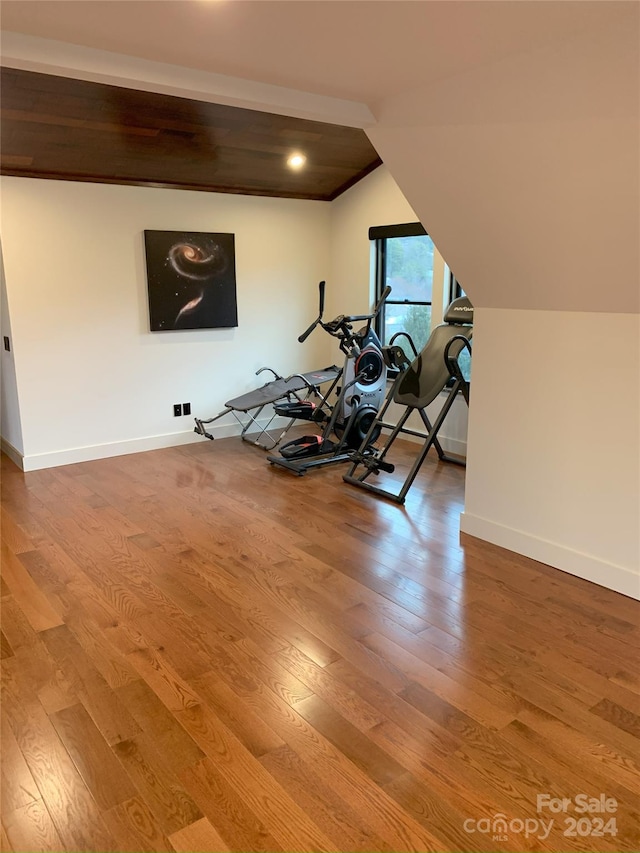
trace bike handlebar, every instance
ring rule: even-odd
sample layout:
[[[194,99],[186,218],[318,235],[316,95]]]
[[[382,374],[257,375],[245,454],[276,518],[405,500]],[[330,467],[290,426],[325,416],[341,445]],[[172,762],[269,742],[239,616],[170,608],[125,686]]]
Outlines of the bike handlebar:
[[[384,303],[392,291],[391,286],[387,285],[384,289],[379,300],[374,309],[374,318],[379,313],[382,308]]]
[[[330,323],[322,324],[324,328],[332,334],[339,330],[349,330],[348,324],[352,322],[370,320],[374,319],[380,311],[385,301],[391,292],[392,288],[387,285],[384,289],[372,313],[365,315],[340,316]],[[322,323],[323,310],[324,310],[325,281],[319,282],[319,314],[315,321],[298,337],[298,342],[303,344],[318,324]]]
[[[318,324],[320,320],[318,317],[298,338],[298,342],[303,343],[308,337]]]
[[[343,317],[342,320],[349,322],[361,321],[375,318],[378,314],[387,298],[393,289],[387,285],[383,291],[378,302],[374,308],[372,313],[365,315],[352,315]]]
[[[324,307],[324,298],[326,281],[319,281],[319,313],[317,318],[298,338],[298,343],[303,343],[308,337],[322,319]]]

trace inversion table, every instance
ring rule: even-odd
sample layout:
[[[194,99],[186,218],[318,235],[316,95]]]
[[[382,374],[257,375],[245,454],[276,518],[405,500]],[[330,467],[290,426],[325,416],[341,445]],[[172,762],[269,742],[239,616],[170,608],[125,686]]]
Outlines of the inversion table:
[[[269,431],[278,414],[275,409],[268,415],[269,419],[266,424],[261,424],[258,419],[266,406],[283,400],[302,403],[312,396],[317,396],[320,401],[318,408],[324,407],[329,396],[335,387],[342,372],[336,365],[302,374],[297,374],[284,378],[268,367],[262,367],[257,371],[256,376],[268,369],[276,378],[253,391],[248,392],[225,403],[225,409],[213,417],[205,420],[195,418],[196,425],[194,431],[206,438],[213,440],[214,436],[207,431],[204,425],[212,423],[229,414],[233,415],[242,428],[240,437],[245,441],[266,450],[272,450],[280,443],[297,418],[293,418],[275,435]],[[320,392],[320,386],[329,382],[332,383],[324,396]],[[258,431],[249,433],[252,427]]]
[[[388,394],[386,401],[371,426],[370,432],[389,433],[381,448],[365,454],[366,440],[352,459],[352,466],[342,479],[348,483],[402,504],[431,447],[435,448],[440,460],[465,465],[464,461],[445,453],[438,439],[438,433],[459,392],[469,405],[469,380],[464,376],[458,360],[464,350],[470,354],[473,329],[473,306],[466,296],[454,300],[446,310],[443,323],[434,329],[422,351],[410,363],[401,347],[385,347],[385,357],[397,356],[400,371]],[[386,456],[396,439],[403,434],[422,439],[423,445],[398,493],[367,482],[367,478],[380,472],[393,473],[396,466],[386,461]],[[444,391],[448,394],[434,424],[430,423],[425,409]],[[397,421],[384,421],[392,402],[405,407]],[[418,413],[425,430],[416,430],[405,425],[414,410]]]

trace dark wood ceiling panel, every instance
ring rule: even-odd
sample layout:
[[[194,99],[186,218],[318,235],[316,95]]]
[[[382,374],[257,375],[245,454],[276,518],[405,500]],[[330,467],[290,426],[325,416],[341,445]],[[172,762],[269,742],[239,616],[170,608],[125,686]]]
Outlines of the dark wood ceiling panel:
[[[162,186],[209,191],[309,199],[331,200],[377,167],[382,162],[362,130],[83,81],[8,68],[1,69],[1,100],[0,172],[5,175],[107,183]],[[286,166],[286,158],[294,149],[304,153],[308,161],[303,170],[295,172]]]

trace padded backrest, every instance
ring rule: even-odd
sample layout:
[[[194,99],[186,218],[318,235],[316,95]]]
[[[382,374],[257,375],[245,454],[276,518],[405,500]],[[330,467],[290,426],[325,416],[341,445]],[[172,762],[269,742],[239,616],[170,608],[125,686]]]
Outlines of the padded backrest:
[[[445,311],[443,319],[445,323],[451,323],[473,325],[474,315],[474,309],[472,304],[467,296],[461,296],[452,301]]]
[[[443,323],[433,330],[424,348],[399,379],[394,392],[394,402],[416,408],[423,408],[431,403],[443,389],[450,377],[450,373],[444,355],[448,342],[457,335],[461,335],[470,341],[472,337],[473,327],[447,323]],[[458,356],[464,346],[464,341],[454,341],[448,354],[453,357]]]

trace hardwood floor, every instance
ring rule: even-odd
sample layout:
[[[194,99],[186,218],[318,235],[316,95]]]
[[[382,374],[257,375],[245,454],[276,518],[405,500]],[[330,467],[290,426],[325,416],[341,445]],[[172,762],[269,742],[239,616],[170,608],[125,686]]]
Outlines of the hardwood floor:
[[[2,849],[9,851],[363,851],[630,851],[640,849],[640,699],[638,603],[525,558],[458,534],[464,487],[463,469],[429,460],[402,508],[343,484],[341,466],[296,477],[267,465],[264,454],[234,438],[23,474],[2,456]],[[580,813],[580,794],[594,798],[591,811]]]

